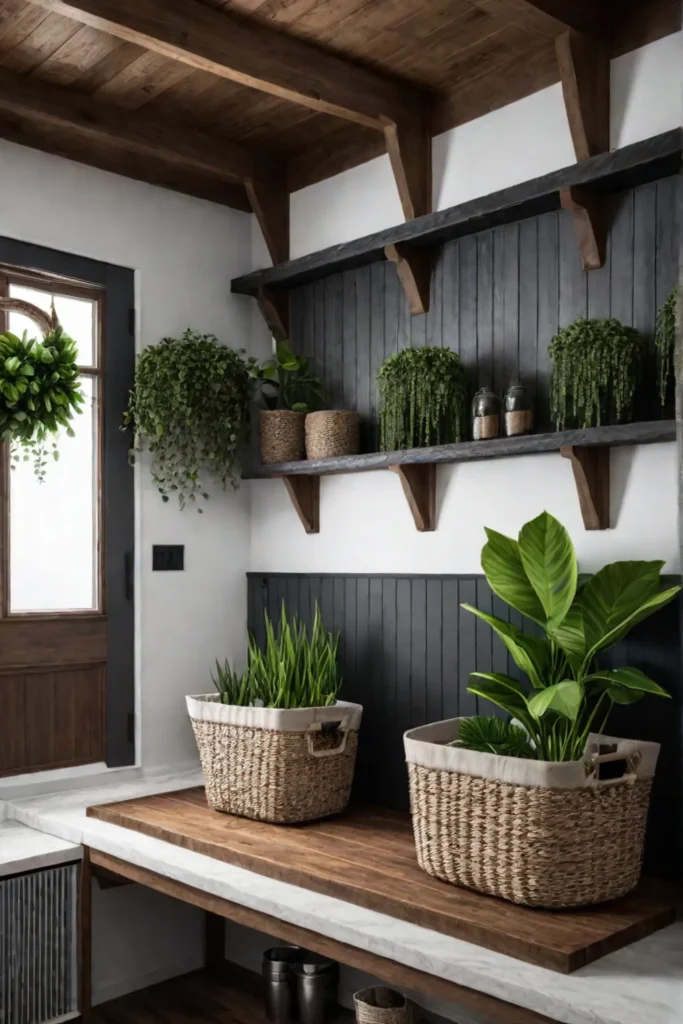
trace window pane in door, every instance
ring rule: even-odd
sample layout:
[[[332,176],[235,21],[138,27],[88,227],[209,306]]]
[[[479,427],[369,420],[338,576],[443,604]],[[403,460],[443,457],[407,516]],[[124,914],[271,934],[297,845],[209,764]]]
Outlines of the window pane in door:
[[[59,320],[64,330],[77,344],[77,362],[82,367],[97,366],[97,328],[98,304],[92,299],[60,294],[10,282],[8,296],[29,302],[49,313],[54,298],[55,309]],[[25,329],[30,337],[39,336],[40,332],[34,322],[22,314],[12,313],[9,317],[9,330],[20,337]]]
[[[96,610],[99,606],[99,567],[98,562],[99,532],[97,494],[98,462],[97,426],[97,380],[91,376],[81,376],[81,383],[84,396],[83,412],[71,421],[76,436],[70,439],[63,430],[58,437],[59,462],[48,456],[45,479],[42,484],[35,479],[32,461],[21,461],[10,473],[10,557],[9,573],[10,613]]]

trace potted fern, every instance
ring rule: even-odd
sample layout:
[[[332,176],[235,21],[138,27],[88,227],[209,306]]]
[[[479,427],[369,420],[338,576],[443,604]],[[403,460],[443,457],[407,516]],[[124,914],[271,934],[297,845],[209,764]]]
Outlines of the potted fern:
[[[265,406],[260,415],[260,443],[262,463],[269,464],[300,460],[305,457],[305,423],[307,414],[324,404],[326,399],[324,388],[319,378],[310,372],[308,357],[297,356],[285,343],[279,342],[273,357],[260,365],[254,361],[251,365],[250,373]]]
[[[205,778],[207,801],[213,809],[255,819],[281,823],[296,823],[340,813],[348,803],[355,764],[358,732],[362,714],[362,706],[339,701],[340,678],[337,664],[338,636],[326,630],[317,605],[310,630],[295,615],[290,621],[283,602],[278,629],[265,614],[265,650],[261,650],[252,635],[248,638],[247,665],[242,673],[216,662],[215,694],[190,696],[186,698]]]
[[[468,690],[504,711],[505,718],[481,716],[440,722],[405,733],[415,839],[420,866],[437,877],[517,902],[546,907],[569,907],[601,902],[627,893],[639,879],[651,784],[659,745],[604,735],[614,705],[629,705],[647,696],[668,697],[664,689],[636,668],[605,669],[599,655],[624,637],[631,628],[674,599],[681,587],[660,588],[661,562],[615,562],[587,579],[579,577],[574,547],[565,528],[546,512],[522,527],[518,541],[488,529],[481,562],[491,591],[530,621],[531,633],[468,605],[462,606],[491,626],[528,682],[501,673],[473,672]]]

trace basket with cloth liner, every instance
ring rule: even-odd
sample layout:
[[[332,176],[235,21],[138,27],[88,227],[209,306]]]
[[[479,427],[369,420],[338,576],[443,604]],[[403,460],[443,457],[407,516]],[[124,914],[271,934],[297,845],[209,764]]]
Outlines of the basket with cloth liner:
[[[624,895],[636,885],[640,876],[651,785],[659,752],[659,744],[590,734],[581,761],[545,762],[481,752],[450,745],[458,738],[459,718],[411,729],[403,735],[409,772],[411,810],[418,863],[429,874],[446,881],[521,904],[550,908],[569,908],[599,903]]]
[[[274,823],[299,823],[340,813],[348,805],[356,759],[358,732],[362,716],[361,705],[339,701],[327,707],[283,709],[222,704],[217,694],[186,696],[187,706],[199,750],[209,806],[215,810]]]

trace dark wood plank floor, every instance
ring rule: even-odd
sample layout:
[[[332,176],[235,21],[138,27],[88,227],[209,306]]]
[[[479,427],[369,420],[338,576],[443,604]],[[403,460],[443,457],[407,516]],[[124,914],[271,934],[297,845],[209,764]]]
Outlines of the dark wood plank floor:
[[[554,912],[525,908],[433,879],[418,867],[409,815],[380,808],[355,807],[336,818],[295,826],[279,826],[217,813],[208,808],[203,789],[199,788],[88,808],[89,815],[271,877],[351,902],[566,974],[675,920],[675,894],[665,885],[645,882],[632,894],[606,905],[577,911]]]

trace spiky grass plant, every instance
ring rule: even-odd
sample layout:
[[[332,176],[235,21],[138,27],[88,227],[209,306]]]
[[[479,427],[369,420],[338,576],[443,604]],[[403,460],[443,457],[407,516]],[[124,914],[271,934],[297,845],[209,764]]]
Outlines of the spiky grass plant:
[[[317,604],[311,630],[296,616],[288,619],[283,601],[277,633],[266,611],[264,616],[266,637],[265,650],[261,650],[253,636],[249,636],[246,670],[241,674],[233,670],[227,661],[222,666],[216,661],[217,674],[212,678],[222,704],[287,709],[314,707],[326,707],[335,703],[341,684],[337,662],[339,635],[326,630]]]
[[[580,318],[557,333],[549,346],[549,355],[553,363],[550,392],[551,415],[558,431],[565,429],[572,420],[580,429],[612,422],[620,422],[632,414],[635,393],[639,377],[643,346],[642,338],[634,328],[626,326],[614,319],[603,320]]]
[[[666,402],[669,381],[673,374],[676,331],[676,308],[678,296],[678,289],[674,288],[657,314],[655,332],[655,342],[658,358],[660,399],[663,406]]]
[[[457,354],[446,348],[428,346],[420,348],[407,348],[388,357],[380,369],[378,379],[381,406],[380,417],[381,449],[387,451],[458,442],[464,437],[466,419],[467,385],[465,371]]]

